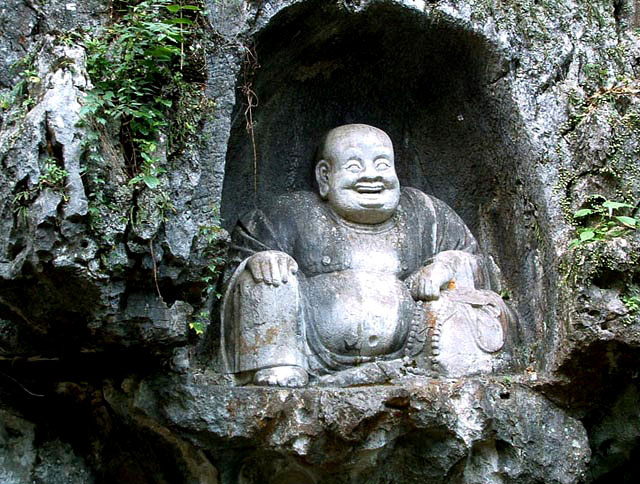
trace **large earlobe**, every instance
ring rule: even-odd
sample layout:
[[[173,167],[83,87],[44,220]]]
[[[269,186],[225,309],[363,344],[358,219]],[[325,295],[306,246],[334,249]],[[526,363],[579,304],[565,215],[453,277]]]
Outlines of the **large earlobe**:
[[[327,161],[323,159],[318,162],[315,169],[316,179],[319,189],[319,193],[322,198],[326,199],[328,195],[330,186],[329,183],[330,165]]]

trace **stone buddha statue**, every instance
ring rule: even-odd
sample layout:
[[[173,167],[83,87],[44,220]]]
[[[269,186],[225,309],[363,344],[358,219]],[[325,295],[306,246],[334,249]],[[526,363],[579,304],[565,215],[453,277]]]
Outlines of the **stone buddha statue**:
[[[405,359],[435,374],[454,377],[498,370],[509,327],[515,323],[512,313],[497,294],[490,291],[488,275],[476,241],[459,216],[443,202],[412,188],[401,188],[394,167],[394,152],[391,140],[384,131],[361,123],[332,128],[321,142],[315,173],[319,192],[294,192],[277,197],[268,205],[242,216],[232,234],[231,261],[223,300],[221,350],[226,370],[235,375],[237,382],[296,387],[366,364]]]

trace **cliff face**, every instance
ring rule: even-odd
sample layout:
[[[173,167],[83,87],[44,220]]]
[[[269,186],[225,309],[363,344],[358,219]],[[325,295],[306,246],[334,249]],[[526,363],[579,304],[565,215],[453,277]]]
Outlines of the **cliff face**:
[[[631,0],[577,2],[565,1],[215,1],[200,3],[142,2],[136,10],[125,2],[76,2],[7,0],[0,11],[0,482],[47,482],[336,482],[557,483],[636,482],[640,410],[637,376],[640,335],[639,199],[640,45]],[[311,168],[316,142],[327,129],[348,122],[363,122],[384,128],[394,141],[400,181],[443,199],[463,217],[494,264],[493,285],[520,314],[517,363],[511,374],[450,381],[432,380],[391,369],[383,386],[292,390],[229,387],[226,376],[217,372],[218,303],[216,282],[223,263],[226,233],[241,212],[285,190],[312,189]],[[130,70],[126,55],[138,46],[144,68]]]

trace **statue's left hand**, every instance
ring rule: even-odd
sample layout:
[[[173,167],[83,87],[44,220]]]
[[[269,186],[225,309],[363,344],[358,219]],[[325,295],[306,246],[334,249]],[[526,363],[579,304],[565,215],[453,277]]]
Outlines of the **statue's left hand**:
[[[277,286],[287,283],[290,276],[297,274],[298,266],[294,259],[286,253],[274,250],[270,250],[257,253],[248,258],[246,265],[256,283],[264,283],[270,285]]]
[[[451,280],[454,276],[450,268],[444,264],[437,261],[420,269],[406,279],[406,282],[411,292],[413,299],[425,301],[435,300],[439,298],[441,288]]]

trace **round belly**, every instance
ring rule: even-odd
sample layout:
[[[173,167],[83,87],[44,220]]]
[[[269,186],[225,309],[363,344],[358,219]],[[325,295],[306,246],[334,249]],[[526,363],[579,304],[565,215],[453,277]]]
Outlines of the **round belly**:
[[[316,335],[325,348],[339,355],[380,356],[389,354],[401,349],[406,339],[414,309],[414,303],[406,286],[394,274],[376,273],[350,270],[315,276],[307,280],[306,303],[306,323]]]

